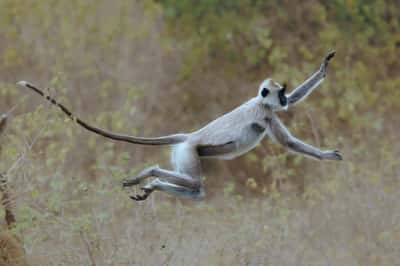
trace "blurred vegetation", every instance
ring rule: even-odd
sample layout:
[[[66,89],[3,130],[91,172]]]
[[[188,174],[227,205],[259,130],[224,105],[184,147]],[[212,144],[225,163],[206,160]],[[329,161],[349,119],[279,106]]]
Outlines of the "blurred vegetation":
[[[399,128],[400,94],[400,9],[398,1],[310,0],[295,4],[291,1],[231,0],[183,1],[173,0],[144,1],[44,0],[40,1],[0,0],[0,112],[10,112],[9,127],[0,138],[3,154],[0,163],[0,171],[7,173],[14,199],[17,221],[14,231],[24,243],[25,250],[33,265],[186,265],[197,259],[199,265],[397,265],[400,251],[400,159]],[[144,167],[159,161],[167,167],[169,150],[116,143],[87,133],[32,93],[15,86],[16,81],[26,79],[45,88],[87,121],[110,130],[137,135],[152,136],[196,129],[256,94],[258,83],[266,77],[271,77],[294,88],[317,69],[324,55],[333,48],[338,52],[329,67],[327,79],[305,102],[286,113],[279,114],[294,134],[310,143],[326,148],[339,148],[346,159],[341,163],[321,163],[288,153],[268,140],[247,155],[230,162],[207,162],[205,177],[207,197],[204,203],[191,203],[158,193],[142,205],[133,203],[121,188],[121,180],[136,173]]]

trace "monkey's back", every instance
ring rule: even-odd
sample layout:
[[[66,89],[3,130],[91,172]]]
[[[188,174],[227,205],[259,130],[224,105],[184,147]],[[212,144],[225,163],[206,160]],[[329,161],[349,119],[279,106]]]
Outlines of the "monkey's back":
[[[259,142],[261,138],[265,136],[265,129],[261,124],[264,119],[268,114],[268,110],[261,105],[255,97],[247,102],[228,113],[214,120],[201,129],[190,134],[189,142],[193,145],[200,147],[209,146],[219,146],[231,143],[234,147],[234,149],[223,156],[217,156],[222,158],[229,159],[237,156],[251,149]]]

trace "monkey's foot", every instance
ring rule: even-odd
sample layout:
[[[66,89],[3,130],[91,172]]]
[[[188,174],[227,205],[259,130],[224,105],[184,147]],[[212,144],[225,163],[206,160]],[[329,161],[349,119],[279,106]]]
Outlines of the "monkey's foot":
[[[155,190],[151,189],[150,189],[143,187],[140,189],[143,190],[144,193],[141,196],[140,194],[132,195],[129,197],[133,200],[138,201],[143,201],[147,199],[150,194]]]

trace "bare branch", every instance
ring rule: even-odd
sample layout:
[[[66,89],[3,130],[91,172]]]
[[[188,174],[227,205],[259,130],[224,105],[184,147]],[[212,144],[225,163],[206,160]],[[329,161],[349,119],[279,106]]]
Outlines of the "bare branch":
[[[7,116],[6,114],[2,114],[0,117],[0,135],[2,134],[5,129],[5,128],[7,124]]]
[[[84,232],[80,230],[79,233],[82,240],[88,253],[89,258],[90,260],[91,266],[96,266],[95,256],[94,256],[89,239],[86,236]]]

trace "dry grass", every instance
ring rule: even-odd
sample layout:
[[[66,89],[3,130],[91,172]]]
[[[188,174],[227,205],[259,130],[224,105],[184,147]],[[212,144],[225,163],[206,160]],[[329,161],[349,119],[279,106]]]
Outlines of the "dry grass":
[[[25,258],[25,253],[23,248],[20,242],[13,236],[11,232],[3,231],[1,232],[0,233],[0,266],[26,266],[28,265]]]
[[[389,180],[385,178],[374,180],[371,174],[373,170],[365,163],[358,166],[366,170],[355,174],[352,162],[345,162],[339,165],[329,165],[324,168],[330,173],[340,174],[340,178],[328,174],[320,178],[313,178],[306,186],[306,193],[300,197],[291,193],[283,194],[276,191],[264,197],[245,197],[225,191],[223,187],[214,188],[218,195],[196,203],[178,200],[157,193],[148,201],[140,203],[129,200],[126,194],[111,181],[102,184],[105,191],[100,197],[96,185],[88,189],[76,209],[76,199],[63,200],[62,213],[55,213],[32,202],[27,204],[36,211],[34,227],[24,232],[24,241],[34,265],[399,265],[400,243],[400,193],[398,180]]]

